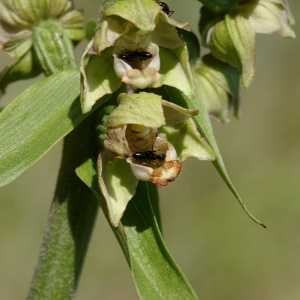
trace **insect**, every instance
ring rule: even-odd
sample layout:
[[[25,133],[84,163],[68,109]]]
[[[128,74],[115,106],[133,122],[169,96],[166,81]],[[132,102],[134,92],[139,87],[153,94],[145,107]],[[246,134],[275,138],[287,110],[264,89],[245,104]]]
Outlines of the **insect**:
[[[134,50],[136,51],[129,51],[118,55],[118,58],[123,60],[124,61],[128,63],[128,62],[132,62],[133,60],[138,59],[140,62],[145,61],[152,59],[153,55],[151,53],[144,51],[138,52],[140,51]]]
[[[169,17],[175,12],[170,10],[168,5],[166,3],[162,2],[158,2],[158,4],[162,7],[162,11],[166,13]]]
[[[149,164],[152,162],[163,162],[165,159],[167,154],[163,153],[156,154],[157,151],[153,151],[153,150],[151,151],[137,152],[132,154],[133,158],[139,163],[144,165]]]

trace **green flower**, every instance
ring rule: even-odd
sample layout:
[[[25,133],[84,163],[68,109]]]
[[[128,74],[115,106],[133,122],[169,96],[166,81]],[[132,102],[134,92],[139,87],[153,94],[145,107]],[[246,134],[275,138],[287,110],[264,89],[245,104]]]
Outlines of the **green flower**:
[[[2,92],[9,83],[22,78],[29,78],[37,75],[43,71],[47,76],[55,72],[69,68],[76,67],[73,50],[73,45],[72,41],[77,42],[81,40],[84,36],[83,23],[83,16],[77,11],[72,9],[71,1],[63,0],[29,0],[25,1],[19,0],[6,0],[0,2],[0,11],[1,9],[0,22],[1,27],[0,36],[0,44],[2,49],[17,60],[15,64],[6,67],[2,72],[0,78],[1,88]]]
[[[255,33],[274,34],[278,34],[284,37],[296,37],[290,26],[291,17],[287,1],[283,0],[240,0],[235,8],[229,14],[216,14],[204,7],[202,9],[202,16],[199,26],[203,41],[203,44],[208,46],[215,57],[222,61],[226,62],[239,69],[242,73],[242,82],[245,88],[249,87],[255,72]]]
[[[128,0],[126,1],[118,1],[104,12],[104,20],[96,31],[94,38],[89,44],[83,56],[81,67],[82,77],[82,93],[81,97],[82,109],[84,113],[88,112],[97,100],[106,94],[110,94],[117,90],[123,82],[135,90],[150,87],[158,88],[165,84],[178,88],[189,97],[193,97],[193,83],[188,58],[188,52],[177,32],[176,27],[189,30],[188,23],[181,24],[171,18],[162,11],[162,7],[152,0],[146,0],[142,2],[138,0]]]
[[[164,100],[160,96],[150,93],[142,92],[138,94],[120,94],[118,98],[119,105],[112,112],[107,119],[107,131],[104,143],[104,148],[101,152],[98,159],[98,165],[99,187],[107,203],[111,222],[114,226],[118,225],[128,202],[134,195],[138,180],[149,181],[159,186],[164,186],[175,180],[181,169],[181,163],[189,157],[195,157],[201,160],[214,160],[214,154],[210,147],[200,135],[191,117],[199,112],[186,109]]]

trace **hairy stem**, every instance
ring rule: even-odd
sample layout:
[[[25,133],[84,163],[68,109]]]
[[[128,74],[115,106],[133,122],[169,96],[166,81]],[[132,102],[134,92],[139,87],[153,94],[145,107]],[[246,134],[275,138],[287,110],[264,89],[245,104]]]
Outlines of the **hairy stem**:
[[[62,161],[53,202],[51,206],[36,268],[32,280],[29,292],[27,299],[63,299],[65,300],[74,298],[76,288],[97,214],[98,208],[98,202],[91,190],[79,179],[75,173],[75,169],[87,159],[95,154],[97,150],[96,145],[94,113],[87,118],[72,132],[66,137],[64,141]]]

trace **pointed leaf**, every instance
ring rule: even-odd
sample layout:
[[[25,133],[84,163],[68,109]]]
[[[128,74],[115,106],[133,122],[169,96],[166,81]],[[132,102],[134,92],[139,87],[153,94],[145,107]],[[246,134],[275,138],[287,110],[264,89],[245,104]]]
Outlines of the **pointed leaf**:
[[[174,300],[179,299],[194,300],[198,299],[191,287],[179,268],[174,261],[167,249],[162,238],[157,222],[156,217],[159,213],[157,203],[158,194],[153,189],[150,183],[139,182],[135,196],[129,203],[119,227],[111,227],[115,234],[129,263],[138,293],[141,299],[150,299],[161,300],[170,299]],[[108,221],[109,221],[107,210],[103,197],[99,194],[99,190],[96,183],[96,174],[95,165],[92,161],[88,161],[75,170],[77,175],[91,188],[99,200],[101,206]],[[151,203],[155,202],[155,213],[154,215]]]
[[[170,299],[174,300],[189,299],[198,299],[195,293],[167,250],[162,237],[151,205],[152,199],[149,198],[149,187],[150,183],[140,181],[134,198],[130,201],[123,217],[122,222],[127,239],[128,246],[130,257],[132,273],[139,295],[141,299],[152,299],[161,300]]]
[[[40,158],[87,116],[81,114],[79,99],[80,86],[78,69],[73,69],[55,74],[33,85],[22,93],[9,105],[0,114],[0,186],[5,185],[16,178]]]
[[[191,100],[178,90],[170,87],[165,87],[165,88],[171,99],[179,105],[187,106],[191,109],[199,109],[199,115],[195,116],[194,119],[198,129],[201,134],[206,140],[214,151],[216,155],[216,160],[212,162],[226,184],[238,201],[246,213],[251,219],[265,228],[266,226],[258,220],[249,212],[235,188],[231,182],[215,139],[209,117],[202,100],[200,95],[199,88],[196,84],[195,86],[195,98]]]

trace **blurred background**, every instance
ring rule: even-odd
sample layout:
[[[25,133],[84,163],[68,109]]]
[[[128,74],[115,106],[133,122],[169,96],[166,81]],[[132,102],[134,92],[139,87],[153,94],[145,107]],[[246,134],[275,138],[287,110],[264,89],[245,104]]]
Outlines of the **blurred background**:
[[[264,229],[250,220],[243,211],[216,171],[211,163],[191,159],[184,163],[184,168],[175,182],[159,189],[160,194],[164,236],[167,247],[201,299],[217,300],[262,299],[267,300],[300,299],[300,131],[300,40],[284,39],[280,36],[258,35],[257,42],[256,76],[249,90],[243,91],[242,104],[242,117],[240,121],[231,117],[231,121],[227,126],[212,119],[216,138],[230,177],[250,211],[269,228]],[[0,189],[0,300],[25,299],[38,254],[48,212],[54,191],[60,162],[62,145],[60,142],[38,162],[13,182]],[[129,269],[117,242],[100,211],[87,255],[78,290],[76,300],[119,299],[138,299]],[[200,4],[197,0],[167,0],[170,9],[175,11],[173,18],[179,21],[189,21],[196,33]],[[36,79],[11,84],[1,101],[1,106],[7,104]],[[93,0],[88,1],[74,0],[76,8],[83,9],[86,18],[97,18],[97,12],[101,2]],[[300,12],[300,1],[288,0],[297,22]],[[9,59],[5,53],[0,53],[0,70],[6,65]],[[79,59],[85,46],[82,42],[76,51]],[[293,29],[300,37],[300,25],[296,23]]]

